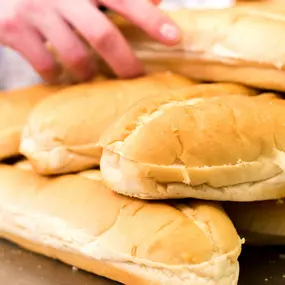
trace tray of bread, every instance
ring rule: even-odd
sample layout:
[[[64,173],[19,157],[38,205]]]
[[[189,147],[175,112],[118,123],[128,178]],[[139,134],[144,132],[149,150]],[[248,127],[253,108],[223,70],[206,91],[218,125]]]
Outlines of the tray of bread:
[[[285,31],[285,5],[259,3],[255,4],[242,4],[223,9],[185,9],[167,12],[184,33],[179,46],[168,48],[156,43],[139,32],[128,22],[110,14],[110,18],[124,34],[145,67],[146,75],[131,79],[112,79],[107,68],[100,62],[102,75],[86,83],[52,86],[42,84],[0,93],[0,277],[5,285],[32,284],[40,285],[95,284],[160,285],[216,285],[285,284],[284,248],[285,244],[285,74],[285,42],[281,39]]]

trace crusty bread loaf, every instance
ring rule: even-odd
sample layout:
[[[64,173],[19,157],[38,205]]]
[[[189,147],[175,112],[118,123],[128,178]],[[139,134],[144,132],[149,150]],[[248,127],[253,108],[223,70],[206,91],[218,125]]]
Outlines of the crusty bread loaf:
[[[5,238],[17,243],[23,247],[59,260],[85,270],[131,285],[148,285],[152,284],[171,285],[207,285],[211,284],[220,285],[237,285],[239,268],[237,259],[241,249],[241,241],[232,223],[220,206],[212,202],[186,201],[182,203],[174,202],[170,204],[160,203],[151,203],[122,196],[106,188],[101,181],[92,180],[80,175],[67,175],[51,178],[36,175],[35,172],[22,170],[12,166],[0,165],[0,237]]]
[[[135,79],[127,80],[112,80],[98,83],[84,84],[64,89],[56,95],[40,104],[34,109],[29,118],[24,130],[20,147],[23,154],[27,156],[36,171],[43,174],[55,174],[79,171],[99,164],[101,153],[101,149],[97,144],[101,134],[106,128],[113,121],[134,102],[146,96],[159,92],[165,92],[168,90],[174,90],[190,86],[195,83],[181,76],[166,72]]]
[[[248,201],[274,199],[285,197],[285,101],[266,94],[264,98],[260,96],[243,96],[237,95],[223,96],[221,85],[198,85],[191,88],[192,92],[183,98],[173,97],[164,101],[164,96],[148,98],[137,103],[122,116],[102,135],[100,143],[104,149],[100,165],[103,178],[109,187],[120,193],[146,199],[183,198],[189,197],[203,199],[233,201]],[[203,98],[203,93],[209,96]]]
[[[9,91],[5,91],[0,93],[0,160],[19,154],[19,146],[21,134],[23,127],[26,122],[28,115],[36,104],[43,99],[59,90],[60,87],[40,85]]]
[[[183,38],[180,44],[173,47],[167,47],[156,42],[131,24],[114,15],[110,16],[123,32],[134,49],[138,57],[145,63],[145,67],[148,72],[166,70],[171,70],[196,80],[224,82],[234,82],[267,89],[285,91],[285,43],[282,39],[285,32],[285,5],[276,5],[268,3],[239,4],[225,9],[203,10],[180,10],[167,12],[182,30]]]
[[[230,202],[224,204],[226,210],[232,220],[234,224],[237,228],[241,236],[245,238],[247,244],[258,245],[285,245],[285,199],[278,199],[280,200],[267,201],[248,203],[228,203]]]

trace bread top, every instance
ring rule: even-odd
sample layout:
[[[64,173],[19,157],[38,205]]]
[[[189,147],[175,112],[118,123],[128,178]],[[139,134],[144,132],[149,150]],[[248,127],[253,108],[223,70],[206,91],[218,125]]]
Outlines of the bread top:
[[[254,161],[261,155],[270,155],[274,147],[273,132],[273,123],[265,117],[259,116],[266,111],[261,112],[254,100],[241,98],[240,96],[234,96],[230,98],[198,99],[193,101],[193,105],[179,104],[172,102],[167,106],[160,107],[153,113],[138,118],[138,123],[134,129],[124,128],[124,133],[117,129],[120,137],[113,132],[110,136],[118,138],[111,140],[116,142],[114,150],[130,160],[165,166],[174,165],[183,165],[186,167],[207,167],[229,165],[233,165],[242,162],[247,162]],[[267,135],[270,130],[271,136]],[[264,128],[259,125],[263,123]],[[119,146],[118,142],[123,142]]]
[[[285,10],[284,5],[278,5],[270,3],[248,3],[244,4],[240,4],[224,9],[183,9],[166,12],[175,22],[181,29],[183,34],[181,43],[173,47],[167,47],[157,43],[133,25],[117,16],[111,16],[133,47],[139,57],[155,61],[164,58],[182,60],[194,59],[195,60],[205,60],[208,62],[218,62],[230,64],[237,66],[254,66],[267,68],[284,69],[285,60],[285,44],[281,39],[285,29]]]
[[[28,157],[38,172],[50,174],[69,172],[82,170],[88,167],[98,164],[101,154],[101,148],[97,145],[100,135],[107,127],[112,122],[135,101],[158,92],[165,92],[170,89],[178,89],[191,86],[195,83],[181,76],[169,72],[165,72],[129,80],[112,80],[101,82],[82,84],[64,89],[56,95],[46,100],[37,106],[30,115],[27,123],[24,129],[21,145],[21,152]]]
[[[244,102],[252,102],[252,100],[243,100],[243,98],[253,94],[251,90],[241,86],[233,84],[224,84],[202,84],[194,86],[191,89],[154,96],[138,101],[114,123],[113,123],[101,137],[100,144],[104,147],[114,151],[131,160],[150,163],[167,166],[178,163],[183,164],[187,167],[195,166],[196,167],[218,165],[222,165],[226,162],[233,163],[234,156],[240,156],[231,150],[234,142],[238,144],[244,142],[239,140],[232,141],[234,136],[237,134],[236,130],[235,120],[229,121],[231,115],[230,108],[238,101],[238,106]],[[222,124],[226,125],[227,129],[221,130]],[[246,113],[246,109],[239,112]],[[223,148],[230,148],[225,152]],[[244,131],[251,132],[250,128]],[[225,102],[224,105],[218,101]],[[244,115],[241,113],[235,116]],[[226,106],[230,103],[232,106]]]
[[[260,181],[268,179],[282,173],[284,169],[285,133],[285,101],[278,99],[272,95],[266,94],[264,98],[260,97],[239,95],[238,91],[230,91],[222,84],[200,85],[192,87],[190,92],[183,98],[173,96],[171,100],[164,100],[163,96],[147,98],[137,103],[118,119],[104,134],[101,139],[101,145],[107,150],[117,154],[122,158],[140,165],[140,172],[138,176],[152,178],[157,182],[166,183],[179,182],[193,186],[205,184],[215,188],[243,183]],[[231,96],[220,96],[223,95],[232,94]]]
[[[183,108],[187,106],[191,107],[193,105],[200,102],[204,102],[204,98],[214,98],[224,96],[232,96],[236,95],[245,96],[253,96],[258,94],[258,92],[241,85],[228,83],[216,83],[212,84],[199,84],[186,89],[176,91],[176,90],[153,95],[153,96],[141,99],[136,102],[114,122],[109,127],[101,136],[99,143],[103,148],[111,144],[123,141],[132,134],[135,129],[140,128],[145,122],[148,123],[159,116],[164,115],[166,111],[173,110],[177,107]],[[274,99],[277,96],[272,95]],[[165,124],[170,123],[166,121]]]
[[[219,205],[211,202],[188,201],[184,203],[174,202],[170,204],[162,203],[152,203],[121,196],[106,188],[101,181],[88,179],[79,175],[67,175],[51,178],[39,176],[30,171],[25,171],[12,166],[0,165],[0,207],[1,217],[7,217],[10,227],[16,220],[16,215],[21,215],[27,229],[38,221],[35,217],[39,219],[41,224],[49,223],[49,227],[56,237],[59,232],[61,243],[65,244],[65,239],[69,239],[72,245],[73,238],[76,233],[84,234],[86,238],[80,246],[88,246],[87,241],[92,243],[97,240],[101,248],[100,253],[103,259],[108,257],[112,261],[121,260],[123,257],[136,263],[152,262],[166,266],[182,265],[181,266],[198,264],[208,261],[225,254],[234,262],[239,254],[241,242],[230,220]],[[66,237],[64,229],[57,228],[52,218],[65,222],[66,230],[70,229]],[[41,239],[41,231],[40,226],[33,234],[34,239]],[[29,213],[33,216],[35,218],[29,218]],[[79,238],[75,243],[80,242]]]

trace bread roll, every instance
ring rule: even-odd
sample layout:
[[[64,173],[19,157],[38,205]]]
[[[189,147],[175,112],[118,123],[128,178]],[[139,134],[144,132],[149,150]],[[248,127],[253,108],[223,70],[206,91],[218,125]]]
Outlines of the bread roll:
[[[0,160],[19,154],[19,146],[22,129],[27,119],[28,115],[37,103],[48,96],[58,91],[59,87],[54,87],[42,85],[37,85],[30,87],[9,91],[0,92]]]
[[[285,91],[285,42],[281,40],[285,32],[285,5],[276,5],[268,3],[239,4],[226,9],[186,10],[168,11],[167,14],[175,21],[182,31],[182,40],[180,44],[171,47],[167,47],[151,39],[136,27],[118,17],[112,15],[113,20],[123,32],[135,51],[137,56],[145,63],[145,67],[148,72],[166,70],[171,70],[196,80],[220,82],[235,82],[266,89]]]
[[[152,284],[171,285],[189,284],[194,285],[237,285],[239,268],[237,259],[241,249],[241,241],[231,221],[219,205],[211,202],[187,201],[169,204],[161,203],[151,203],[122,196],[115,193],[104,186],[101,181],[92,180],[79,175],[68,175],[51,178],[37,175],[30,171],[25,171],[12,166],[0,165],[0,237],[8,239],[28,249],[62,261],[66,263],[96,274],[130,285],[148,285]]]
[[[133,106],[102,135],[100,143],[104,149],[100,165],[103,178],[109,187],[118,192],[127,195],[145,199],[190,198],[231,201],[247,201],[277,199],[285,196],[285,127],[285,101],[266,94],[264,98],[260,95],[251,97],[238,95],[226,96],[219,96],[223,94],[238,94],[227,90],[223,85],[194,85],[186,97],[180,98],[173,96],[171,100],[165,96],[146,98]]]
[[[225,208],[228,213],[234,224],[237,228],[241,236],[245,238],[247,244],[256,245],[285,245],[285,199],[280,199],[278,200],[268,201],[248,203],[225,203]]]
[[[22,153],[27,156],[36,171],[42,174],[55,174],[73,172],[83,170],[99,164],[101,153],[101,149],[98,145],[98,141],[101,134],[106,128],[113,121],[134,102],[139,99],[158,92],[165,92],[168,90],[174,90],[190,86],[195,83],[181,76],[166,72],[130,80],[112,80],[98,83],[84,84],[64,89],[56,95],[40,104],[32,112],[24,129],[20,148]]]

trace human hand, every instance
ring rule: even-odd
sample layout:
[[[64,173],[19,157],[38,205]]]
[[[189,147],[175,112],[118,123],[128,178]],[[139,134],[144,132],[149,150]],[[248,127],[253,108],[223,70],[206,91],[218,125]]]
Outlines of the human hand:
[[[92,56],[89,48],[83,43],[78,34],[93,48],[119,77],[135,77],[143,72],[141,64],[135,56],[127,42],[119,31],[98,8],[99,3],[120,14],[148,33],[152,37],[159,41],[168,45],[176,44],[179,40],[179,31],[172,21],[155,6],[160,1],[138,0],[13,0],[3,0],[1,4],[0,19],[0,43],[11,47],[20,53],[46,81],[53,81],[58,77],[60,70],[57,60],[47,47],[47,42],[53,47],[59,62],[63,66],[78,80],[84,80],[93,75],[94,71]]]

